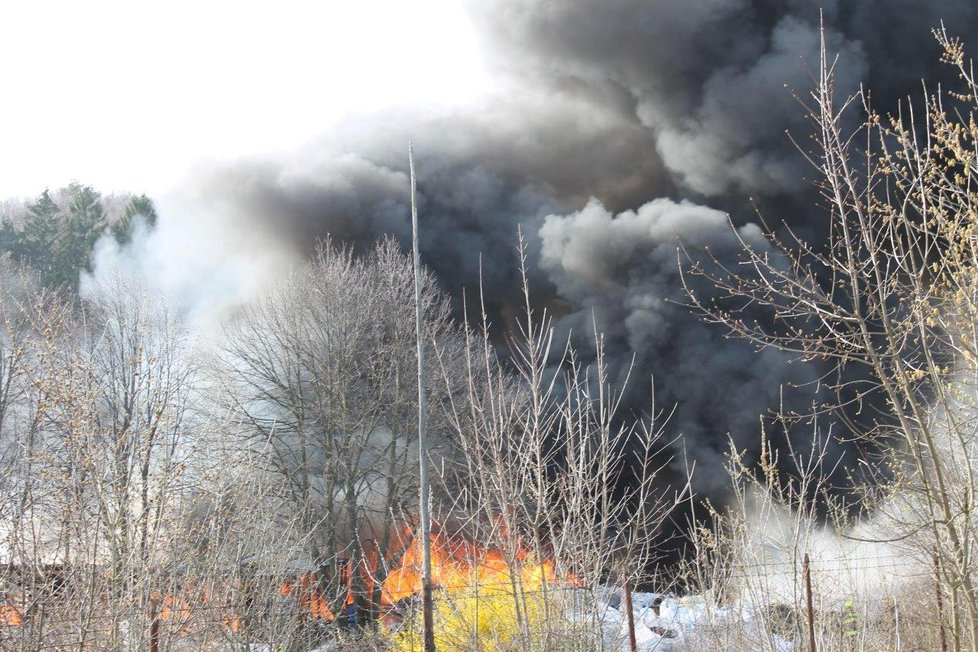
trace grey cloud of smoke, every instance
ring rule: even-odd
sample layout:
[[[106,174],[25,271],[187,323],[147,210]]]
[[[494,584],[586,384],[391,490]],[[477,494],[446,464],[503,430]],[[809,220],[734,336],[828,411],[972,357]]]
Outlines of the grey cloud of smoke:
[[[658,407],[678,405],[672,428],[696,448],[706,489],[720,492],[718,467],[729,433],[747,449],[758,442],[758,414],[779,401],[782,383],[804,381],[812,373],[771,351],[756,353],[748,345],[727,340],[674,302],[682,299],[676,254],[678,240],[705,246],[726,261],[736,249],[723,214],[729,212],[745,237],[762,244],[750,220],[749,196],[778,212],[766,218],[787,221],[818,238],[827,223],[803,177],[812,175],[784,131],[804,142],[811,128],[796,97],[806,97],[818,67],[819,25],[824,20],[828,48],[839,55],[837,69],[840,94],[867,83],[881,109],[919,89],[919,79],[945,80],[929,30],[943,18],[969,42],[978,43],[978,6],[969,0],[827,0],[821,5],[800,0],[468,0],[467,5],[499,84],[499,91],[481,107],[437,113],[419,110],[356,118],[291,156],[214,165],[199,171],[187,193],[194,212],[217,225],[206,234],[215,258],[274,261],[310,251],[317,237],[328,235],[362,249],[386,233],[408,244],[406,147],[413,139],[418,163],[424,261],[455,296],[482,283],[497,324],[518,306],[516,231],[521,226],[528,239],[535,301],[559,308],[561,331],[578,333],[585,347],[593,313],[618,372],[637,360],[628,407],[638,413],[648,408],[653,373]],[[272,262],[256,265],[258,276],[271,274]]]
[[[733,232],[725,213],[686,202],[656,199],[635,210],[613,214],[595,200],[576,213],[547,217],[541,230],[541,264],[562,298],[575,308],[560,321],[560,328],[578,332],[572,340],[580,353],[593,356],[594,327],[604,335],[611,368],[622,382],[634,359],[634,371],[626,388],[628,405],[639,408],[650,405],[654,375],[657,405],[669,411],[675,405],[668,427],[684,436],[672,443],[676,469],[694,459],[698,470],[693,477],[699,492],[721,495],[726,485],[725,474],[715,472],[723,468],[727,432],[740,450],[750,450],[757,446],[761,414],[777,404],[781,384],[811,382],[811,370],[788,365],[788,356],[773,350],[757,352],[748,343],[725,339],[722,332],[691,319],[683,304],[687,302],[677,262],[677,246],[706,265],[711,259],[734,260],[742,242],[761,252],[772,249],[756,225],[746,225]],[[693,286],[699,295],[710,293],[710,288]],[[697,284],[697,277],[688,277],[686,283]]]
[[[978,32],[978,7],[966,0],[898,0],[811,3],[805,0],[657,0],[577,0],[555,3],[532,0],[471,0],[470,5],[498,67],[534,83],[568,88],[570,79],[589,89],[617,87],[633,102],[634,117],[654,133],[657,153],[675,180],[688,192],[712,198],[802,191],[807,170],[784,133],[786,129],[804,137],[810,130],[798,101],[785,87],[805,98],[818,68],[819,25],[824,23],[828,50],[838,55],[837,82],[841,94],[852,91],[863,81],[872,89],[879,105],[887,107],[918,89],[922,77],[935,82],[951,77],[936,64],[939,52],[929,32],[943,20],[970,43]]]
[[[811,75],[819,55],[819,34],[815,26],[789,16],[778,23],[772,32],[769,49],[747,66],[727,66],[711,75],[704,84],[701,100],[689,116],[676,120],[661,115],[653,100],[640,105],[639,112],[645,122],[654,128],[661,124],[658,148],[667,166],[692,190],[708,196],[722,195],[732,189],[766,194],[802,189],[805,170],[796,153],[784,147],[785,131],[804,132],[803,115],[795,96],[771,83],[779,79],[790,88],[802,90],[811,87]],[[839,38],[829,38],[829,48],[838,47],[840,58],[848,64],[842,67],[837,82],[842,90],[853,89],[866,70],[861,49],[857,44],[835,43]],[[814,66],[806,69],[804,61]]]
[[[595,193],[617,208],[642,200],[647,192],[665,192],[672,188],[656,158],[645,159],[653,144],[646,129],[624,120],[617,106],[596,109],[590,101],[570,96],[565,103],[549,90],[512,99],[502,98],[484,110],[471,114],[385,115],[359,118],[338,129],[335,135],[313,144],[291,159],[247,161],[200,170],[189,192],[199,211],[233,215],[239,230],[265,232],[271,240],[297,251],[310,250],[317,238],[328,234],[365,251],[376,238],[389,233],[406,247],[410,239],[406,145],[413,138],[418,164],[419,200],[423,223],[421,247],[425,260],[452,293],[476,288],[481,280],[494,313],[499,314],[520,295],[516,258],[517,228],[522,227],[534,252],[538,247],[536,233],[545,214],[574,209]],[[541,294],[547,294],[545,277],[538,274],[533,280]]]
[[[770,194],[802,188],[803,162],[786,140],[784,130],[807,131],[799,103],[786,87],[804,94],[811,86],[819,61],[819,13],[804,6],[765,7],[765,3],[731,0],[642,2],[638,0],[580,0],[568,3],[543,3],[529,0],[474,3],[480,19],[488,25],[494,51],[505,52],[499,65],[545,78],[576,78],[590,85],[619,86],[633,99],[635,117],[656,135],[656,151],[672,175],[689,191],[712,198],[732,192]],[[862,44],[848,39],[829,22],[826,26],[827,45],[840,56],[839,87],[851,92],[868,71]]]
[[[122,285],[161,299],[168,309],[176,312],[205,340],[217,337],[224,318],[285,274],[289,268],[301,260],[289,247],[276,245],[274,239],[258,230],[240,228],[241,220],[225,210],[222,218],[202,202],[188,198],[164,197],[155,202],[163,218],[151,229],[141,217],[137,217],[130,242],[123,246],[110,234],[104,235],[96,244],[92,256],[92,272],[82,271],[78,290],[83,299],[92,300],[105,289]]]

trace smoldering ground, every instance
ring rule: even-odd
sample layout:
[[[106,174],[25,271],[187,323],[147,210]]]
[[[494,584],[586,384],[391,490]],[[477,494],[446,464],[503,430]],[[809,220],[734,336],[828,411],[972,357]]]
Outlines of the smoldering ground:
[[[220,214],[230,232],[243,232],[266,249],[308,253],[314,240],[327,234],[362,250],[385,233],[409,244],[406,144],[413,139],[418,160],[422,258],[456,299],[482,285],[495,325],[501,328],[520,306],[516,230],[526,236],[534,304],[557,311],[559,329],[593,357],[591,324],[606,332],[607,353],[619,378],[635,360],[626,408],[631,415],[648,412],[653,385],[658,407],[677,405],[669,430],[680,435],[672,446],[678,461],[689,450],[697,462],[696,486],[701,493],[723,493],[722,459],[730,436],[742,448],[758,446],[761,414],[785,400],[803,405],[814,399],[809,390],[781,391],[789,385],[806,385],[818,375],[814,368],[788,364],[788,356],[724,339],[723,333],[700,322],[684,308],[676,251],[678,243],[731,262],[738,249],[726,215],[749,241],[765,247],[752,213],[757,205],[771,223],[783,220],[814,240],[827,236],[827,219],[807,178],[814,174],[785,131],[805,147],[811,130],[802,102],[815,83],[822,26],[829,51],[838,55],[836,83],[840,97],[866,83],[877,106],[890,109],[906,94],[918,92],[921,77],[936,83],[948,78],[929,30],[943,20],[969,43],[978,42],[978,7],[968,0],[864,0],[816,4],[799,0],[578,0],[556,3],[539,0],[472,0],[467,4],[499,89],[479,107],[441,112],[404,110],[352,119],[325,137],[288,156],[215,165],[201,171],[189,193],[201,214]]]

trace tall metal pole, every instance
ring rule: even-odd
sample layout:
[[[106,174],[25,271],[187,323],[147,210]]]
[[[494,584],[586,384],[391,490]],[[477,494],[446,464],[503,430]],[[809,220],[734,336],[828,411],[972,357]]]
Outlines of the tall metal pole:
[[[414,267],[418,377],[418,424],[420,516],[423,555],[422,578],[422,599],[424,652],[435,652],[433,624],[433,601],[431,575],[431,526],[429,510],[429,492],[427,468],[427,449],[425,381],[424,374],[424,329],[422,309],[421,272],[418,238],[418,214],[416,196],[416,181],[413,154],[413,144],[409,144],[409,162],[411,195],[412,241]]]

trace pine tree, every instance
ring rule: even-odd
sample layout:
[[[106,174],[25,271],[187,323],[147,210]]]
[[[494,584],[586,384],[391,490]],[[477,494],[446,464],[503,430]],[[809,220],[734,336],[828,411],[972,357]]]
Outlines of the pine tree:
[[[61,284],[77,287],[79,272],[84,268],[88,268],[95,243],[105,230],[106,220],[100,194],[91,187],[73,184],[68,187],[70,197],[67,214],[62,218],[54,254],[53,276],[50,280],[55,284]]]
[[[123,215],[111,227],[111,231],[117,242],[121,244],[128,244],[132,240],[135,221],[137,216],[142,218],[149,227],[155,227],[157,220],[157,214],[151,199],[144,194],[132,198],[127,204]]]
[[[24,225],[15,238],[11,238],[11,254],[15,259],[28,263],[37,268],[41,275],[43,282],[48,283],[55,275],[55,262],[51,255],[56,249],[59,227],[61,220],[61,210],[46,188],[37,200],[29,205]]]
[[[38,271],[42,282],[49,286],[64,286],[77,289],[80,271],[90,268],[92,255],[96,242],[109,230],[119,244],[128,244],[132,239],[137,216],[150,227],[156,226],[157,215],[151,199],[147,195],[130,196],[121,215],[110,224],[100,193],[90,186],[73,183],[55,193],[45,190],[34,202],[27,205],[22,225],[4,220],[0,225],[0,251],[8,251],[14,260],[30,265]]]

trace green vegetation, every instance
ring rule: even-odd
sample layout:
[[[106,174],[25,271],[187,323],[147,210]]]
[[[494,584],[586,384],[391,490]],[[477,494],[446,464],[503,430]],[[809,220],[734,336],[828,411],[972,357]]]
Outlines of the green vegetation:
[[[22,205],[15,204],[0,217],[0,251],[8,252],[13,260],[34,269],[45,286],[77,289],[80,271],[90,268],[91,256],[97,241],[108,232],[122,245],[132,240],[137,215],[141,216],[149,226],[155,225],[157,217],[152,201],[146,195],[104,197],[92,187],[75,183],[54,192],[46,189],[37,198]]]

